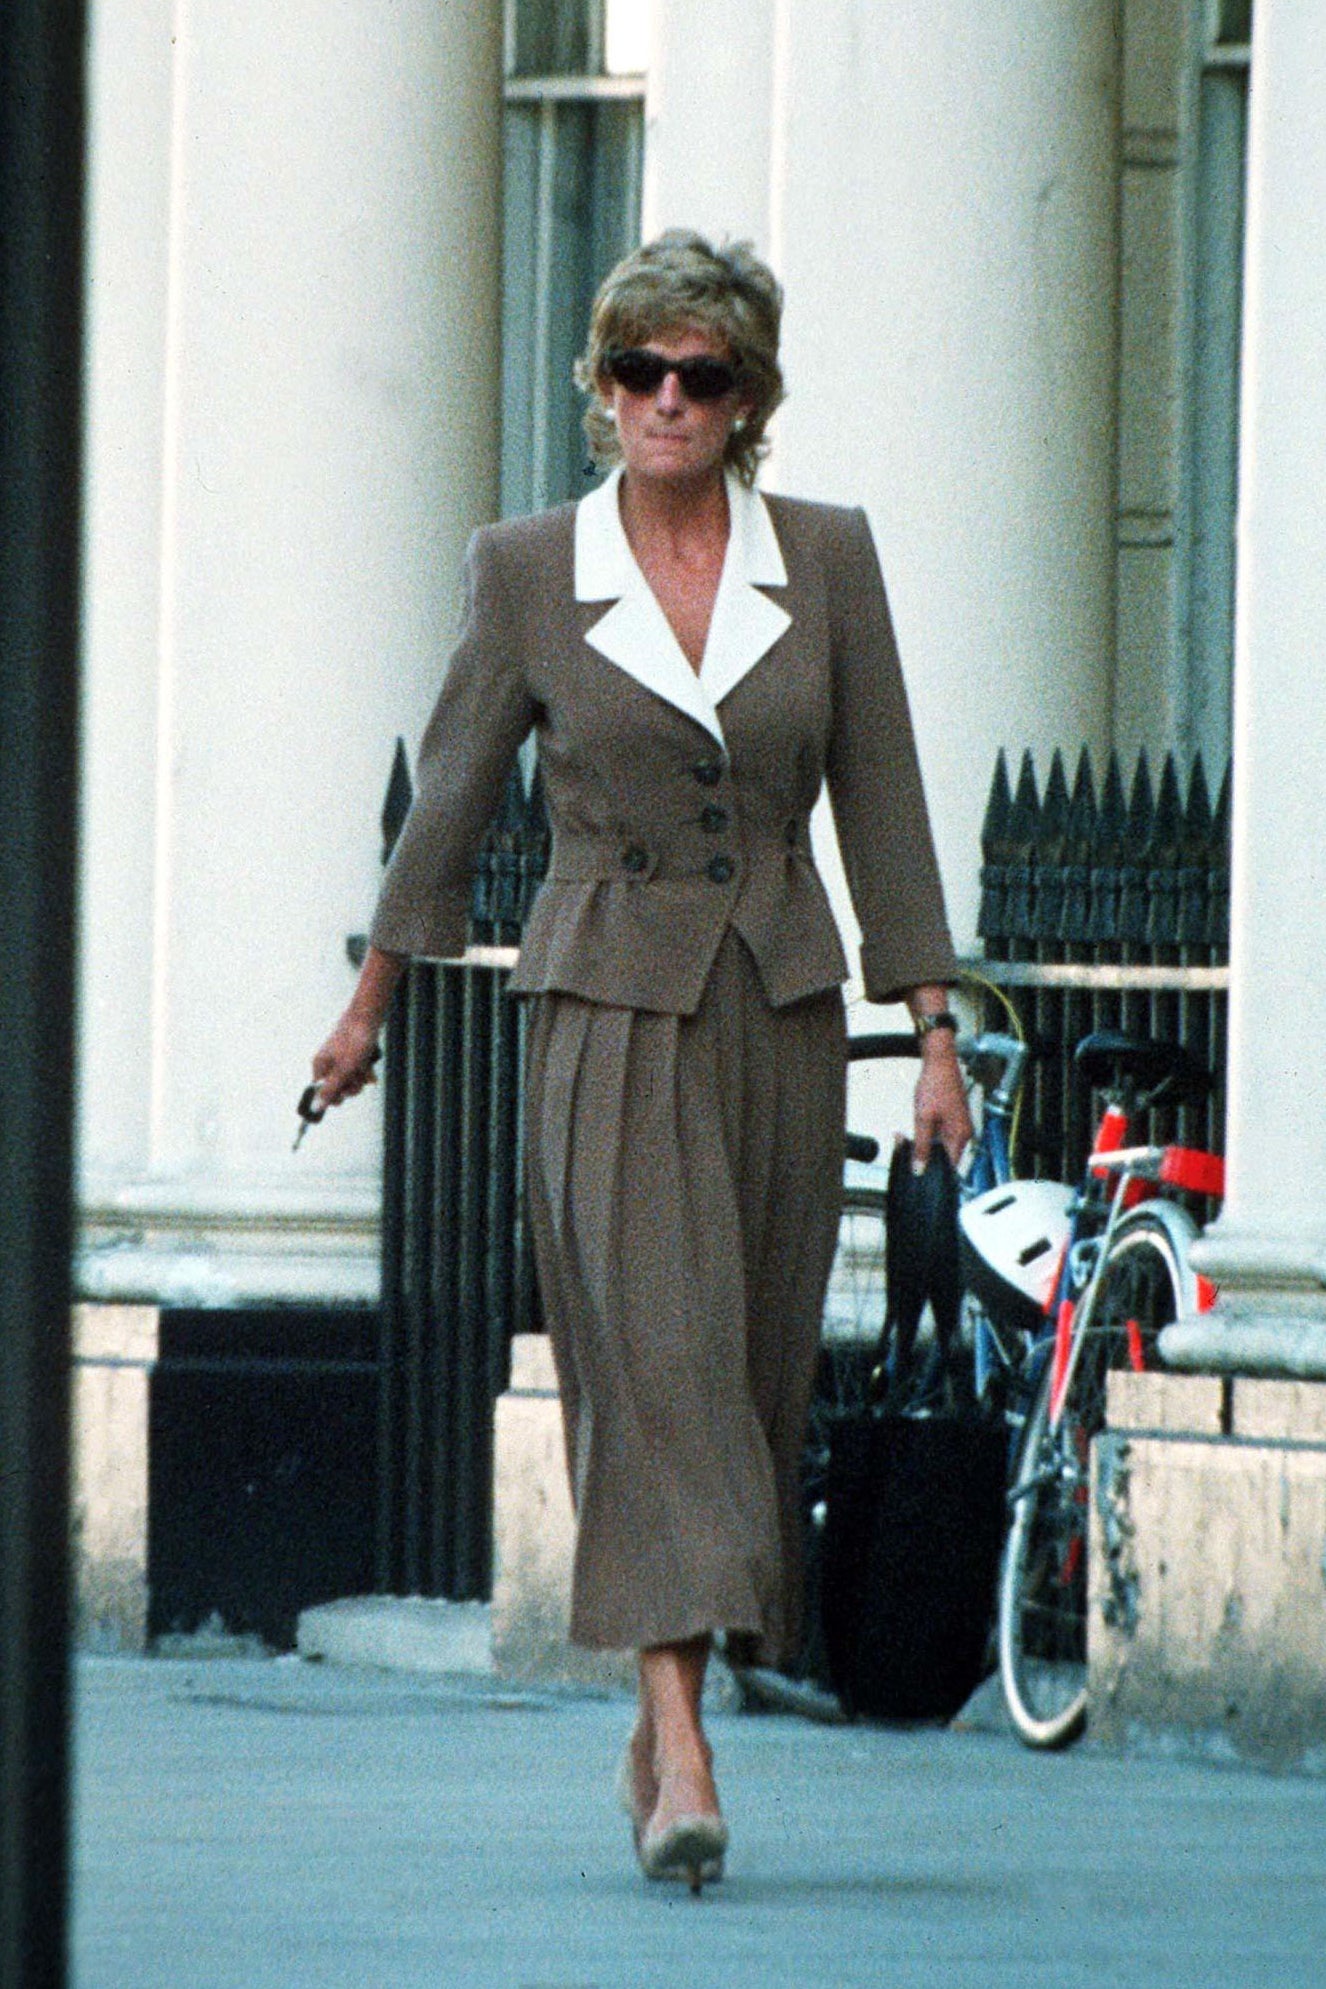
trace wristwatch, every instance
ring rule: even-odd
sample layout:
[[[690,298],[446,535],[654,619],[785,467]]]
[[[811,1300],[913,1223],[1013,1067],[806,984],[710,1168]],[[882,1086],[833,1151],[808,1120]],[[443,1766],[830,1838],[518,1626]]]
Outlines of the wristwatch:
[[[957,1035],[959,1028],[958,1020],[951,1011],[946,1009],[930,1013],[923,1013],[913,1017],[914,1028],[918,1040],[922,1041],[935,1030],[946,1029]]]

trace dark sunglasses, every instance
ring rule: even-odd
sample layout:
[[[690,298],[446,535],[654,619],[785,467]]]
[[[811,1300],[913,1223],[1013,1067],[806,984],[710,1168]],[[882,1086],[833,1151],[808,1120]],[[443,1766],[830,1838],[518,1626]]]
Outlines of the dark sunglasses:
[[[733,391],[738,383],[738,371],[727,362],[705,355],[674,361],[645,348],[610,349],[602,360],[602,371],[630,394],[647,395],[656,393],[669,373],[675,374],[682,392],[688,400],[699,403],[717,401]]]

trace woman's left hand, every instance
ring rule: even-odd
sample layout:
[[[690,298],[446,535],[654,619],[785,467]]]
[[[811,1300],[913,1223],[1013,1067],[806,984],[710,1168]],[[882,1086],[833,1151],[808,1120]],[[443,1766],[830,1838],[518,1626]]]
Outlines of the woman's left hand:
[[[935,1138],[941,1142],[956,1167],[973,1132],[965,1082],[951,1029],[932,1030],[923,1043],[921,1072],[915,1089],[913,1167],[918,1174],[925,1170]]]

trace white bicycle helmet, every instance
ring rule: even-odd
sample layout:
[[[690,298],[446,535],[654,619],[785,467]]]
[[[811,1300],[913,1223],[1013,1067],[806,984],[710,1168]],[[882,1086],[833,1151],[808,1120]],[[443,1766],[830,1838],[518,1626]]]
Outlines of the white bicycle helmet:
[[[993,1316],[1005,1316],[1013,1325],[1035,1332],[1052,1298],[1056,1275],[1070,1228],[1073,1190],[1063,1183],[1024,1179],[1000,1185],[963,1204],[959,1212],[964,1283],[977,1294]]]

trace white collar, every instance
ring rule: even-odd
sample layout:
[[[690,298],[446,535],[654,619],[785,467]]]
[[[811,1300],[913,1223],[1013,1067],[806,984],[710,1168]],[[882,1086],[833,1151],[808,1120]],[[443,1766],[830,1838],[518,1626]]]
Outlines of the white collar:
[[[687,713],[723,744],[723,734],[717,707],[790,626],[791,616],[757,589],[787,586],[786,569],[765,501],[729,471],[726,475],[730,525],[728,545],[700,673],[692,669],[629,547],[619,511],[620,467],[578,504],[575,521],[575,596],[581,602],[612,601],[616,603],[587,633],[588,642],[645,687]]]

